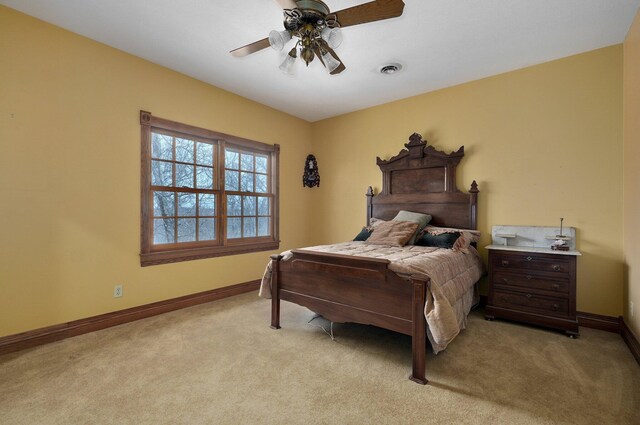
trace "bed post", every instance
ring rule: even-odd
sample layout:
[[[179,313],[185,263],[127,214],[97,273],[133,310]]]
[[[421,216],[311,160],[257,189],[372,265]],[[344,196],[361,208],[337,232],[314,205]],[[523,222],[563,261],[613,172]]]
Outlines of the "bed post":
[[[426,320],[424,314],[424,308],[426,300],[426,287],[428,280],[422,280],[413,278],[411,281],[413,285],[412,332],[412,374],[409,379],[417,383],[424,385],[428,382],[425,376],[426,346]]]
[[[366,225],[369,226],[370,224],[370,220],[372,217],[372,209],[373,205],[372,204],[372,200],[374,195],[373,188],[369,186],[366,194],[367,198],[367,210]]]
[[[470,229],[477,230],[477,203],[478,195],[479,191],[478,186],[474,179],[469,190],[470,196]]]
[[[280,306],[279,283],[279,263],[283,256],[281,255],[273,255],[270,257],[272,261],[271,264],[272,268],[271,273],[271,295],[272,299],[271,316],[271,328],[276,329],[280,329]]]

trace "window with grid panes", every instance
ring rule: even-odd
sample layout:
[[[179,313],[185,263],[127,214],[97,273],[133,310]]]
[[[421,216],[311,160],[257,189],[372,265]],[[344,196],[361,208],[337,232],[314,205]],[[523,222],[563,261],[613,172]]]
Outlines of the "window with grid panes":
[[[271,229],[270,222],[271,218],[270,197],[268,193],[269,182],[268,175],[268,156],[226,147],[225,152],[225,178],[227,235],[227,239],[262,237],[269,236]]]
[[[142,138],[142,222],[141,265],[148,265],[273,249],[278,249],[277,190],[279,146],[247,140],[154,117],[149,113],[141,111]]]
[[[153,245],[216,241],[216,198],[220,195],[214,188],[214,148],[216,144],[208,141],[196,141],[194,137],[176,136],[165,131],[152,129],[151,134],[151,191],[153,202]]]

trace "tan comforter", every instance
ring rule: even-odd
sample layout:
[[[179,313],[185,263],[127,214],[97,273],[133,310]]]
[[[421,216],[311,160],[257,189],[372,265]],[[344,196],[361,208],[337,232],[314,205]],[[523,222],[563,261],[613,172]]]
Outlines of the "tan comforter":
[[[474,301],[474,285],[483,274],[483,264],[477,251],[471,246],[466,252],[418,246],[394,247],[382,245],[372,245],[354,241],[337,244],[309,247],[301,249],[337,254],[386,259],[390,260],[389,269],[400,274],[411,274],[430,278],[430,284],[427,289],[427,300],[424,311],[428,326],[427,333],[435,354],[443,350],[466,326],[467,316]],[[271,268],[269,262],[262,281],[259,296],[270,299]],[[283,262],[292,256],[288,250],[284,255]]]

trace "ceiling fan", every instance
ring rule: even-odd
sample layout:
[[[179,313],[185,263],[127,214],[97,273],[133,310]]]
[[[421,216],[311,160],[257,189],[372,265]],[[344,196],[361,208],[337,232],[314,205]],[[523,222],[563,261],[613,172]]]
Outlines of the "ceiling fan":
[[[340,28],[402,16],[405,3],[401,0],[382,0],[372,1],[356,6],[335,12],[331,12],[326,4],[319,0],[276,0],[283,9],[284,17],[284,31],[272,30],[268,37],[231,51],[232,56],[242,57],[261,50],[270,46],[277,50],[281,50],[292,38],[296,39],[296,44],[289,52],[284,62],[280,65],[280,69],[288,73],[293,73],[293,68],[298,55],[308,65],[316,56],[333,76],[347,69],[333,49],[339,46],[342,40],[342,36]]]

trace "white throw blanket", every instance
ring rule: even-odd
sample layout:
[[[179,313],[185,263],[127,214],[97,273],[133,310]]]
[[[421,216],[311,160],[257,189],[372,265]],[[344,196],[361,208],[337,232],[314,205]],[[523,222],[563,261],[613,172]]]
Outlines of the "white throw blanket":
[[[480,256],[472,246],[464,252],[447,249],[417,246],[396,247],[381,245],[371,245],[361,242],[352,241],[338,244],[301,248],[305,250],[363,257],[389,259],[389,270],[401,274],[409,274],[431,279],[427,289],[427,299],[424,310],[426,320],[428,325],[427,334],[435,353],[444,350],[460,331],[466,327],[467,317],[476,296],[474,289],[474,285],[482,275],[484,268]],[[259,295],[264,298],[271,298],[271,262],[269,262],[263,277]],[[286,251],[282,261],[286,261],[292,256],[291,251]]]

